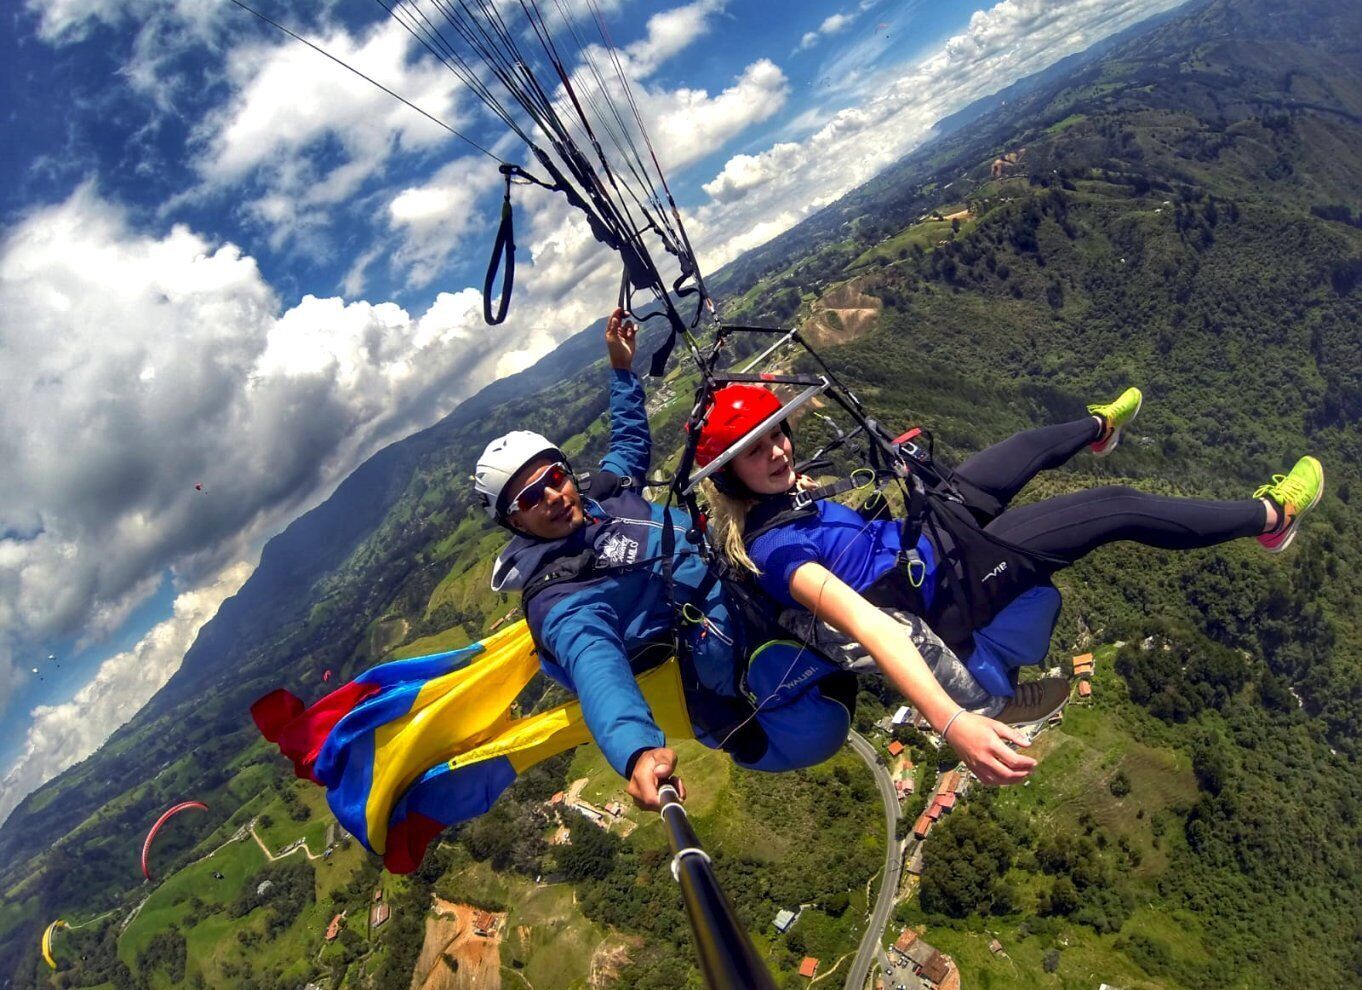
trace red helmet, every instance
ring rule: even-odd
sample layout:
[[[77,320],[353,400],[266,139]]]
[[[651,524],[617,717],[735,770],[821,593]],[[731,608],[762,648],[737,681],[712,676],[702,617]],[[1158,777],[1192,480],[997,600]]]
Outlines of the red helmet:
[[[709,413],[701,429],[695,455],[696,466],[703,467],[719,457],[759,424],[782,408],[781,400],[769,389],[753,384],[731,384],[715,392]]]

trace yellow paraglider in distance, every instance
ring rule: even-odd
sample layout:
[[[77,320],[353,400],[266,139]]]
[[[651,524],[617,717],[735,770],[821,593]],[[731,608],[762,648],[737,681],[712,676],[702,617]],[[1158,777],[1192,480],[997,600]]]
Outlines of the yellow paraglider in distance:
[[[44,960],[55,972],[57,964],[52,952],[52,941],[57,927],[69,927],[63,919],[57,919],[50,924],[44,932],[41,943],[41,949]]]

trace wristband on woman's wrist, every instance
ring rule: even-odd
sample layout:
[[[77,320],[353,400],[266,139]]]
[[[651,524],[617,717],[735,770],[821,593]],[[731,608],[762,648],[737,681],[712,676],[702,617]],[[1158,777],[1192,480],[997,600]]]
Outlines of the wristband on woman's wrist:
[[[943,741],[947,741],[947,734],[954,723],[963,713],[967,710],[961,707],[954,713],[940,732],[940,736]]]

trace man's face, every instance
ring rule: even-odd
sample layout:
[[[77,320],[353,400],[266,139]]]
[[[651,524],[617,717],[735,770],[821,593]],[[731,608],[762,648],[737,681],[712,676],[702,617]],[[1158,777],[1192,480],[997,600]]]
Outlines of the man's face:
[[[571,474],[550,455],[541,455],[521,468],[511,480],[507,490],[513,495],[506,519],[516,529],[539,539],[558,539],[568,536],[585,522],[585,514],[581,498]]]

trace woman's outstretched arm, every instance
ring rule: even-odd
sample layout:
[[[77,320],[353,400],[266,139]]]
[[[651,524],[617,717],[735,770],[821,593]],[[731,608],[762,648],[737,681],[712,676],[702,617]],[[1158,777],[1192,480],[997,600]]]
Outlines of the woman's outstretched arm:
[[[1007,748],[1008,741],[1024,747],[1029,744],[1021,733],[1006,725],[962,709],[945,692],[898,622],[875,607],[823,566],[812,562],[802,565],[791,575],[790,595],[812,613],[843,633],[860,641],[893,686],[916,707],[920,714],[954,747],[977,777],[986,784],[1013,784],[1027,777],[1037,761]]]

